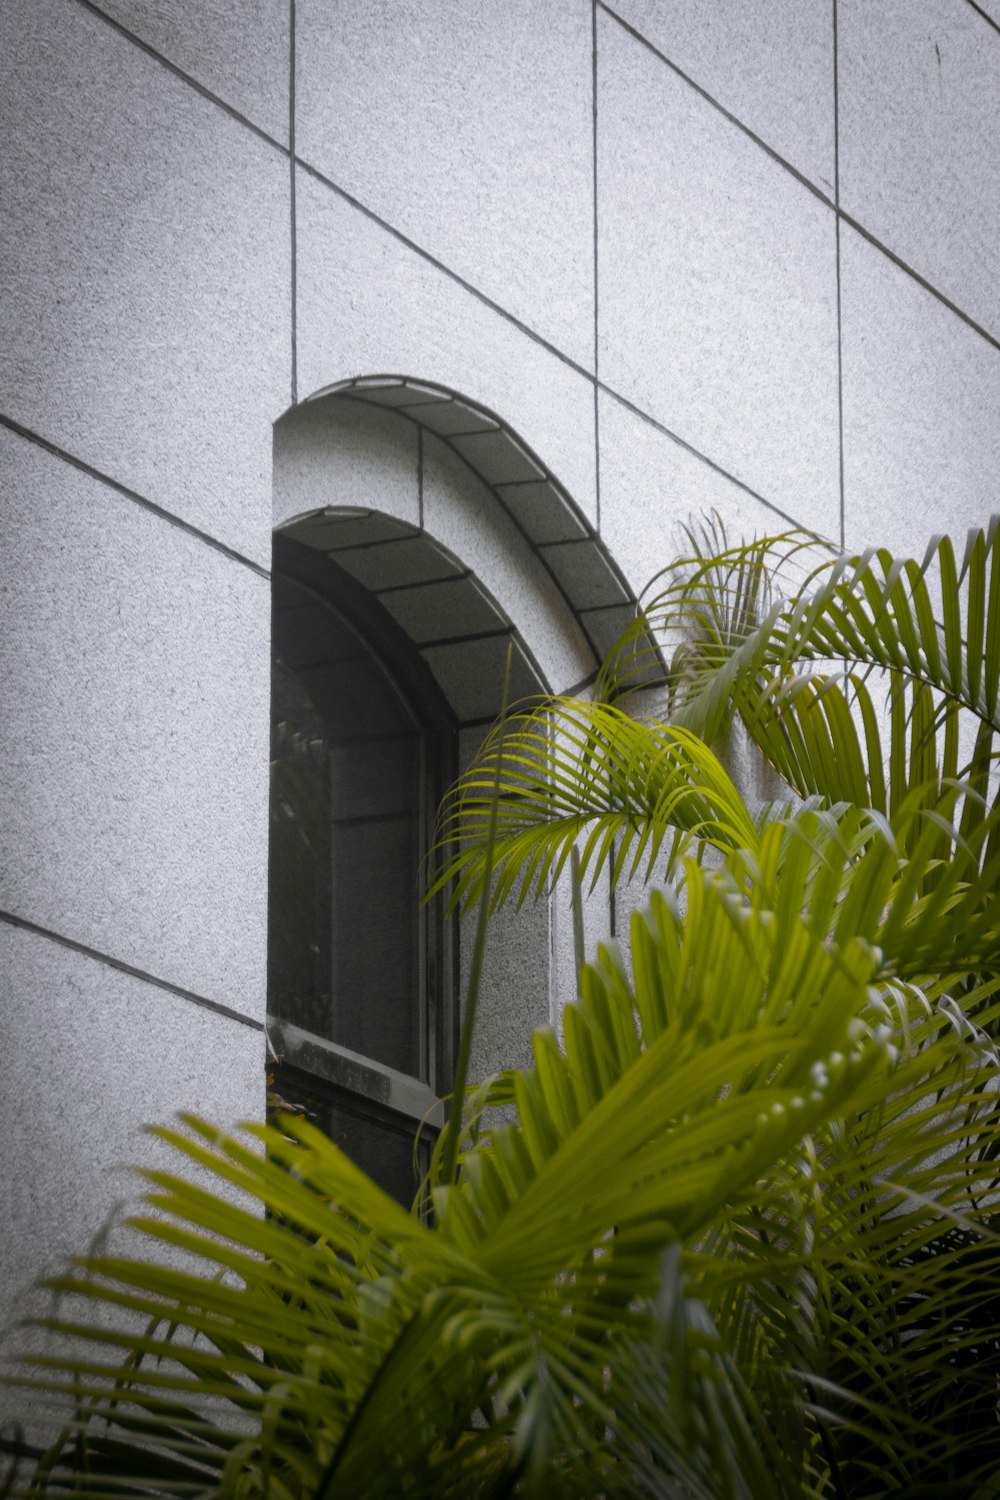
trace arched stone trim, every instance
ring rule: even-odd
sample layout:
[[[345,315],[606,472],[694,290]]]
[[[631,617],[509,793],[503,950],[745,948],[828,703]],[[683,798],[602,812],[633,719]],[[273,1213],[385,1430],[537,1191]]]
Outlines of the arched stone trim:
[[[336,595],[338,570],[366,590],[372,608],[392,617],[378,628],[383,645],[387,623],[413,646],[442,694],[453,723],[458,764],[467,765],[502,706],[503,670],[509,642],[515,646],[510,699],[541,692],[581,693],[591,684],[606,649],[635,616],[635,598],[596,532],[540,458],[492,413],[445,388],[396,375],[347,381],[325,388],[287,412],[275,426],[274,485],[275,562]],[[482,1074],[527,1058],[519,1051],[534,1025],[554,1019],[558,997],[572,991],[575,960],[569,924],[561,897],[500,915],[494,923],[484,984],[477,1067]],[[605,937],[606,901],[593,901],[594,937]],[[466,945],[459,938],[460,969],[467,963]]]
[[[533,551],[567,603],[590,648],[594,674],[612,644],[636,614],[636,597],[599,535],[537,454],[497,414],[441,385],[404,376],[386,374],[355,378],[321,389],[306,400],[341,397],[389,409],[430,432],[454,451],[489,489]]]
[[[347,575],[347,583],[361,583],[419,655],[440,690],[455,727],[465,728],[492,723],[502,710],[508,644],[512,645],[508,702],[550,692],[553,688],[523,636],[497,601],[482,588],[476,576],[434,538],[424,531],[375,511],[366,513],[333,508],[293,520],[279,529],[283,538],[297,546],[298,557],[285,546],[282,562],[306,582],[310,578],[308,556],[336,564],[336,572],[326,574],[327,588],[335,588],[337,576]]]

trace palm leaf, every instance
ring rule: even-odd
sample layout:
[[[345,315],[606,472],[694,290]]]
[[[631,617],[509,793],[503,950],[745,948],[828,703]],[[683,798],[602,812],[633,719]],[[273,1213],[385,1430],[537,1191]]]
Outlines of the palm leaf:
[[[637,680],[631,672],[642,626],[662,645],[679,635],[693,641],[685,670],[671,676],[671,721],[713,739],[731,713],[738,712],[752,738],[794,790],[892,813],[918,787],[929,806],[950,782],[975,788],[966,817],[976,820],[1000,730],[1000,547],[996,519],[986,529],[971,531],[960,569],[949,537],[932,538],[921,564],[876,549],[856,556],[833,557],[808,534],[786,533],[705,557],[696,548],[652,583],[642,617],[610,655],[600,684],[605,697],[621,696]],[[746,608],[747,580],[762,571],[772,578],[771,602],[759,586],[757,615]],[[888,727],[869,683],[875,671],[885,687]],[[836,661],[837,672],[818,670]]]
[[[490,848],[496,877],[490,900],[494,909],[515,892],[520,905],[530,893],[541,895],[559,879],[574,848],[579,849],[581,875],[590,874],[592,889],[603,872],[609,869],[613,881],[642,872],[648,880],[667,848],[676,853],[676,839],[686,834],[724,848],[756,845],[757,833],[744,803],[718,759],[696,735],[673,726],[639,723],[612,706],[556,697],[523,707],[492,730],[472,766],[461,776],[443,806],[436,851],[445,859],[431,886],[429,896],[451,887],[453,903],[468,906],[481,898],[486,857]],[[488,838],[494,788],[500,789],[495,843]]]
[[[250,1497],[584,1495],[824,1500],[832,1494],[988,1494],[998,1435],[994,1395],[1000,1370],[996,1161],[1000,1160],[997,1058],[985,1034],[996,1018],[1000,947],[995,895],[1000,854],[989,776],[997,707],[994,532],[971,542],[960,578],[947,544],[936,544],[924,571],[879,555],[820,563],[805,589],[787,603],[760,583],[764,558],[702,561],[696,646],[675,657],[674,707],[683,725],[635,724],[613,706],[559,702],[502,723],[451,805],[442,839],[462,846],[440,877],[464,901],[491,890],[491,869],[475,847],[495,846],[494,900],[549,888],[582,834],[584,870],[647,874],[671,849],[681,880],[633,918],[630,966],[610,947],[581,969],[581,997],[564,1012],[564,1035],[536,1034],[533,1067],[506,1073],[475,1101],[513,1104],[514,1116],[489,1129],[467,1118],[457,1174],[439,1152],[427,1186],[431,1214],[406,1214],[302,1118],[230,1138],[194,1118],[160,1134],[185,1170],[146,1172],[148,1208],[133,1221],[153,1256],[90,1255],[54,1284],[62,1310],[44,1324],[65,1342],[26,1357],[27,1383],[75,1404],[63,1437],[19,1494]],[[697,736],[737,711],[808,804],[755,824],[717,760]],[[876,705],[861,674],[873,663],[893,681],[887,764],[878,793]],[[834,654],[860,667],[848,688],[801,673]],[[679,857],[682,843],[708,839],[721,851],[718,870]],[[980,723],[971,770],[962,761],[957,715]],[[776,544],[786,567],[809,566],[801,537]],[[692,571],[665,589],[683,616]],[[934,562],[941,599],[920,581]]]
[[[135,1225],[153,1243],[177,1245],[211,1273],[97,1255],[58,1287],[66,1297],[155,1319],[141,1339],[120,1333],[135,1358],[125,1367],[89,1341],[87,1318],[58,1318],[51,1326],[84,1344],[82,1353],[34,1366],[41,1385],[71,1391],[86,1403],[73,1433],[85,1445],[95,1493],[216,1493],[239,1474],[244,1492],[293,1494],[493,1494],[517,1481],[530,1492],[558,1493],[582,1472],[599,1473],[608,1494],[638,1494],[636,1472],[684,1475],[691,1494],[722,1494],[735,1473],[744,1475],[734,1493],[773,1494],[769,1411],[757,1411],[701,1297],[677,1294],[669,1315],[654,1301],[664,1285],[663,1254],[674,1244],[685,1252],[779,1167],[801,1136],[886,1085],[887,1043],[861,1020],[874,960],[867,947],[820,942],[792,902],[777,913],[739,898],[744,868],[710,874],[690,864],[686,911],[663,896],[635,929],[635,987],[612,952],[585,970],[582,1000],[567,1010],[565,1052],[545,1033],[536,1042],[539,1064],[512,1077],[521,1117],[464,1154],[459,1182],[435,1185],[433,1226],[401,1211],[304,1120],[285,1119],[285,1133],[259,1126],[243,1144],[190,1119],[185,1130],[159,1132],[217,1191],[161,1170],[148,1173],[150,1209]],[[694,1410],[655,1426],[656,1403],[676,1359],[701,1359],[713,1369]],[[174,1466],[170,1483],[149,1480],[149,1444]],[[146,1458],[126,1474],[135,1421],[144,1433]],[[620,1429],[623,1448],[607,1449],[608,1427]],[[59,1493],[58,1467],[51,1468],[47,1492]]]

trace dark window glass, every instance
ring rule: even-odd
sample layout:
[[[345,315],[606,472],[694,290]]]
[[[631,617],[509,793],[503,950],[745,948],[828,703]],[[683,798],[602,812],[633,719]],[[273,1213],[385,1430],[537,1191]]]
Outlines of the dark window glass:
[[[371,1177],[400,1202],[408,1206],[412,1200],[420,1177],[426,1170],[434,1137],[433,1132],[424,1129],[416,1146],[417,1132],[413,1122],[352,1096],[344,1090],[318,1084],[316,1079],[304,1071],[286,1066],[281,1073],[282,1090],[307,1109],[314,1122]]]
[[[357,587],[330,568],[327,589],[316,558],[307,560],[313,577],[275,571],[272,598],[271,822],[269,860],[269,1013],[330,1044],[322,1062],[325,1077],[305,1073],[291,1046],[277,1080],[278,1092],[293,1104],[304,1077],[311,1076],[309,1110],[361,1165],[404,1202],[412,1198],[414,1120],[372,1104],[380,1067],[418,1080],[439,1096],[450,1081],[450,1008],[443,993],[445,932],[440,913],[423,907],[421,897],[430,818],[447,776],[442,729],[414,706],[415,689],[427,688],[416,651],[390,621],[381,640],[379,613],[369,599],[363,621],[341,604],[344,595],[358,608]],[[336,1087],[332,1079],[350,1076],[351,1060],[345,1052],[368,1060],[366,1096]],[[412,658],[415,682],[399,685],[407,651]],[[404,1097],[390,1080],[380,1098]]]

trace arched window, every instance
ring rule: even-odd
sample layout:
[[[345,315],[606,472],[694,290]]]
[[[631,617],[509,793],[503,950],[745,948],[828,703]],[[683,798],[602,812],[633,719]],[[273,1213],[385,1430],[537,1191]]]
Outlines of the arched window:
[[[290,410],[274,427],[275,720],[273,762],[269,1029],[276,1052],[285,1059],[278,1088],[290,1102],[306,1104],[353,1157],[404,1202],[413,1196],[412,1145],[415,1125],[450,1087],[456,1011],[469,968],[472,928],[420,905],[426,878],[421,866],[441,796],[475,754],[502,705],[509,647],[509,701],[541,692],[587,693],[604,652],[635,613],[635,600],[592,523],[542,461],[495,413],[444,386],[383,374],[339,382]],[[567,895],[506,910],[491,924],[471,1065],[477,1078],[529,1060],[531,1028],[554,1020],[575,983],[575,958]],[[605,936],[609,903],[596,895],[586,908],[595,938]]]
[[[284,536],[275,539],[272,593],[272,684],[268,999],[273,1044],[282,1061],[275,1084],[283,1099],[307,1107],[330,1136],[401,1202],[413,1198],[413,1129],[450,1085],[455,1025],[450,932],[439,908],[422,904],[427,852],[437,806],[454,770],[452,725],[439,689],[407,638],[372,597],[330,559]]]

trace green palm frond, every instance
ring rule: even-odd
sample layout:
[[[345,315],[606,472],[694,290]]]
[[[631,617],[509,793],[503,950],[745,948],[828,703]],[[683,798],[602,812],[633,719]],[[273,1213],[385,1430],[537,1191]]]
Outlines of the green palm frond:
[[[983,1441],[982,1393],[995,1371],[1000,1319],[988,1309],[973,1328],[975,1289],[998,1268],[990,1229],[999,1138],[992,1051],[935,993],[901,988],[895,1012],[873,988],[881,958],[864,940],[831,940],[800,907],[812,873],[788,865],[789,898],[769,903],[763,879],[748,901],[746,856],[734,852],[718,872],[687,863],[685,901],[662,893],[632,925],[632,982],[613,948],[584,970],[581,1000],[566,1008],[564,1045],[546,1030],[535,1035],[535,1064],[505,1079],[519,1114],[463,1153],[458,1182],[435,1185],[433,1221],[403,1212],[306,1121],[291,1118],[240,1143],[195,1120],[159,1133],[200,1176],[149,1170],[148,1209],[133,1224],[155,1246],[184,1254],[184,1267],[95,1255],[53,1284],[71,1309],[44,1324],[81,1350],[33,1357],[34,1380],[81,1403],[68,1435],[81,1447],[72,1482],[78,1495],[483,1496],[516,1493],[640,1495],[823,1497],[829,1474],[822,1432],[845,1473],[860,1473],[879,1458],[909,1481],[931,1457],[946,1474],[958,1440],[939,1396],[948,1373],[961,1365],[977,1441]],[[37,1493],[64,1493],[56,1464]]]
[[[419,1211],[405,1213],[303,1118],[229,1138],[194,1118],[160,1134],[184,1169],[147,1171],[147,1206],[133,1222],[147,1254],[91,1254],[51,1285],[63,1300],[43,1326],[61,1341],[26,1356],[27,1383],[75,1406],[61,1441],[12,1496],[309,1498],[522,1496],[774,1500],[937,1493],[973,1500],[995,1494],[1000,1443],[1000,1111],[994,1043],[1000,1000],[1000,833],[991,777],[1000,666],[995,530],[971,540],[961,573],[946,542],[935,542],[922,569],[878,554],[832,561],[798,534],[690,562],[662,585],[645,618],[682,634],[672,655],[672,724],[636,723],[612,704],[556,700],[520,710],[496,728],[445,810],[438,889],[454,883],[456,901],[500,901],[550,889],[577,846],[585,874],[618,880],[671,866],[678,881],[632,918],[629,962],[611,945],[580,969],[580,998],[564,1009],[561,1034],[536,1032],[533,1063],[484,1085],[448,1136],[458,1160],[436,1151]],[[805,803],[753,817],[702,736],[735,712]],[[875,667],[891,684],[887,728],[867,672]],[[806,583],[786,595],[771,562]],[[712,871],[684,850],[716,847]]]
[[[574,847],[579,847],[581,875],[590,874],[592,886],[609,866],[612,880],[652,874],[661,858],[686,834],[723,848],[756,847],[757,833],[746,806],[719,760],[696,734],[672,726],[636,722],[614,706],[553,697],[523,707],[491,731],[473,765],[459,779],[445,803],[439,823],[438,850],[445,861],[428,894],[453,887],[452,901],[467,907],[481,896],[492,797],[499,776],[499,799],[491,902],[494,909],[516,891],[519,905],[531,893],[542,894],[559,878]]]
[[[719,687],[719,672],[728,681],[737,671],[728,665],[734,656],[741,667],[769,625],[779,619],[787,599],[802,594],[817,571],[833,560],[832,549],[812,532],[797,530],[731,545],[724,524],[716,515],[700,524],[692,522],[680,528],[689,548],[651,579],[642,593],[638,615],[612,648],[599,673],[595,692],[600,701],[614,702],[640,690],[661,684],[669,690],[671,723],[689,701],[701,702],[705,718],[697,726],[706,738],[715,739],[734,707]]]
[[[976,821],[1000,730],[1000,542],[996,518],[985,530],[971,531],[960,567],[950,537],[932,538],[922,562],[894,558],[882,549],[838,557],[805,533],[786,533],[705,557],[696,549],[652,582],[641,622],[662,644],[679,635],[693,640],[688,666],[672,679],[671,721],[713,739],[731,712],[738,712],[753,739],[800,796],[813,793],[890,813],[917,787],[932,802],[934,788],[959,780],[975,789],[966,820]],[[605,697],[619,696],[631,685],[630,666],[639,640],[637,624],[610,655],[600,684]],[[757,613],[747,607],[752,582],[762,572],[772,577],[770,602],[759,586]],[[871,688],[873,671],[883,684],[885,704]]]

